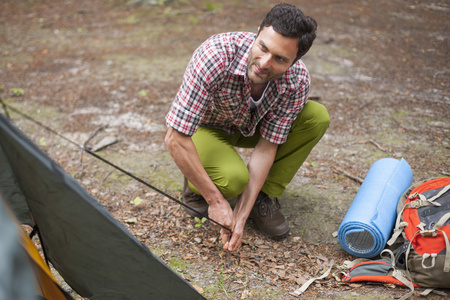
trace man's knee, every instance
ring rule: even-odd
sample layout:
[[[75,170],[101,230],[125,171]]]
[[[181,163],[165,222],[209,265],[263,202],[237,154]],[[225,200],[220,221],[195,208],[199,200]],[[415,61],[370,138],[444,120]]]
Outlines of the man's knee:
[[[330,122],[330,118],[327,110],[325,106],[317,102],[313,101],[310,100],[305,106],[304,111],[305,115],[305,119],[311,120],[315,123],[320,124],[325,124],[327,127]]]
[[[301,130],[308,130],[308,129],[316,131],[325,132],[328,127],[330,122],[330,118],[327,110],[325,106],[317,102],[309,100],[295,121],[293,125],[293,129],[298,128]]]
[[[237,196],[243,192],[249,181],[248,169],[242,170],[238,170],[232,166],[228,168],[223,168],[220,177],[213,181],[219,189],[221,191],[225,198],[232,198]]]

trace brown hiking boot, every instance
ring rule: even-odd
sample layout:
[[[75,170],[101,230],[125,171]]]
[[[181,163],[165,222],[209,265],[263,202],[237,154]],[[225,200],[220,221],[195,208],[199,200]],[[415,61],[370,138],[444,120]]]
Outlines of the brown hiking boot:
[[[194,209],[195,209],[195,211],[190,209],[186,207],[184,207],[185,212],[190,215],[194,217],[199,217],[199,218],[203,217],[201,214],[208,216],[208,208],[209,206],[205,199],[200,195],[198,195],[191,190],[188,183],[188,182],[185,176],[184,181],[184,186],[182,198],[183,203]]]
[[[288,235],[289,231],[289,225],[283,214],[279,211],[280,207],[277,197],[274,204],[272,200],[266,193],[260,192],[258,196],[250,214],[250,218],[254,221],[259,230],[264,234],[272,238],[282,238]]]

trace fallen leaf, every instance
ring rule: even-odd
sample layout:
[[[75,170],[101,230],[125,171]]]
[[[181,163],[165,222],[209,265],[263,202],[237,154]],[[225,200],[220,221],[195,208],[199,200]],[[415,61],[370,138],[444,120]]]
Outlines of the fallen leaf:
[[[298,285],[301,285],[308,281],[308,279],[302,275],[300,274],[296,276],[295,281]]]
[[[204,289],[196,285],[192,285],[197,291],[198,292],[201,294],[204,292]]]
[[[142,200],[140,197],[137,197],[129,202],[132,204],[137,205],[141,204]]]
[[[301,241],[302,238],[300,237],[293,237],[293,241],[297,243],[297,242]]]
[[[249,290],[245,289],[247,290],[245,290],[242,292],[241,297],[240,299],[243,300],[247,298],[250,294]]]
[[[136,224],[138,222],[136,217],[131,217],[133,218],[126,219],[125,222],[129,224]]]
[[[329,189],[329,187],[324,185],[317,185],[318,188]]]
[[[186,254],[183,258],[184,260],[188,260],[193,258],[194,256],[191,254]]]
[[[324,256],[320,254],[316,255],[316,257],[317,258],[325,262],[328,262],[328,258],[327,258]]]
[[[259,245],[256,247],[263,249],[270,249],[270,246],[264,245]]]

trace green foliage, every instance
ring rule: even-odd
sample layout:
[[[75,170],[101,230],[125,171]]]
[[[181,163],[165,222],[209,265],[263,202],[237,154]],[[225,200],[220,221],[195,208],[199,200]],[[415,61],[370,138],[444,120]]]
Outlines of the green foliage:
[[[201,21],[200,20],[199,18],[194,16],[190,16],[189,18],[189,22],[192,24],[197,24]]]
[[[142,200],[140,197],[137,197],[129,202],[132,204],[133,204],[137,206],[137,205],[141,204]]]
[[[181,272],[185,270],[187,267],[188,263],[180,258],[173,258],[169,260],[168,265],[169,267],[175,271]]]
[[[126,18],[122,19],[117,22],[120,24],[125,24],[132,25],[136,24],[140,22],[140,18],[136,15],[131,15]]]
[[[227,290],[227,286],[229,286],[230,282],[235,281],[233,280],[244,278],[245,280],[245,286],[249,285],[248,284],[248,279],[247,275],[244,274],[240,275],[236,275],[226,276],[224,273],[223,266],[222,264],[221,272],[217,282],[209,286],[205,289],[205,293],[210,294],[217,296],[217,294],[221,292],[225,295],[225,299],[235,299],[229,293]]]
[[[131,204],[137,205],[141,204],[142,200],[140,197],[137,197],[130,201]]]
[[[10,91],[12,92],[13,96],[18,97],[22,96],[23,94],[24,96],[24,90],[21,88],[11,88]]]
[[[173,9],[169,6],[170,7],[165,8],[164,13],[164,15],[176,15],[180,14],[180,10],[171,10]]]
[[[159,258],[163,258],[163,257],[167,252],[166,246],[164,245],[160,246],[162,247],[148,247],[151,252]]]
[[[206,2],[204,6],[205,6],[206,10],[211,11],[221,10],[223,6],[222,3],[216,3]]]
[[[195,227],[200,227],[208,220],[204,217],[201,219],[197,217],[194,218],[194,219],[197,223],[196,222]]]

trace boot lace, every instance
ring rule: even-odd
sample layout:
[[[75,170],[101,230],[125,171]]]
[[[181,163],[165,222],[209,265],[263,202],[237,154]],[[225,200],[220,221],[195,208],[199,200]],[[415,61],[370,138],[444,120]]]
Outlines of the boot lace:
[[[278,198],[273,198],[276,200],[274,201],[272,200],[269,195],[265,194],[262,194],[264,195],[258,197],[256,201],[256,202],[259,206],[259,210],[260,214],[264,217],[268,215],[271,219],[274,212],[278,211],[281,207],[279,203]]]

